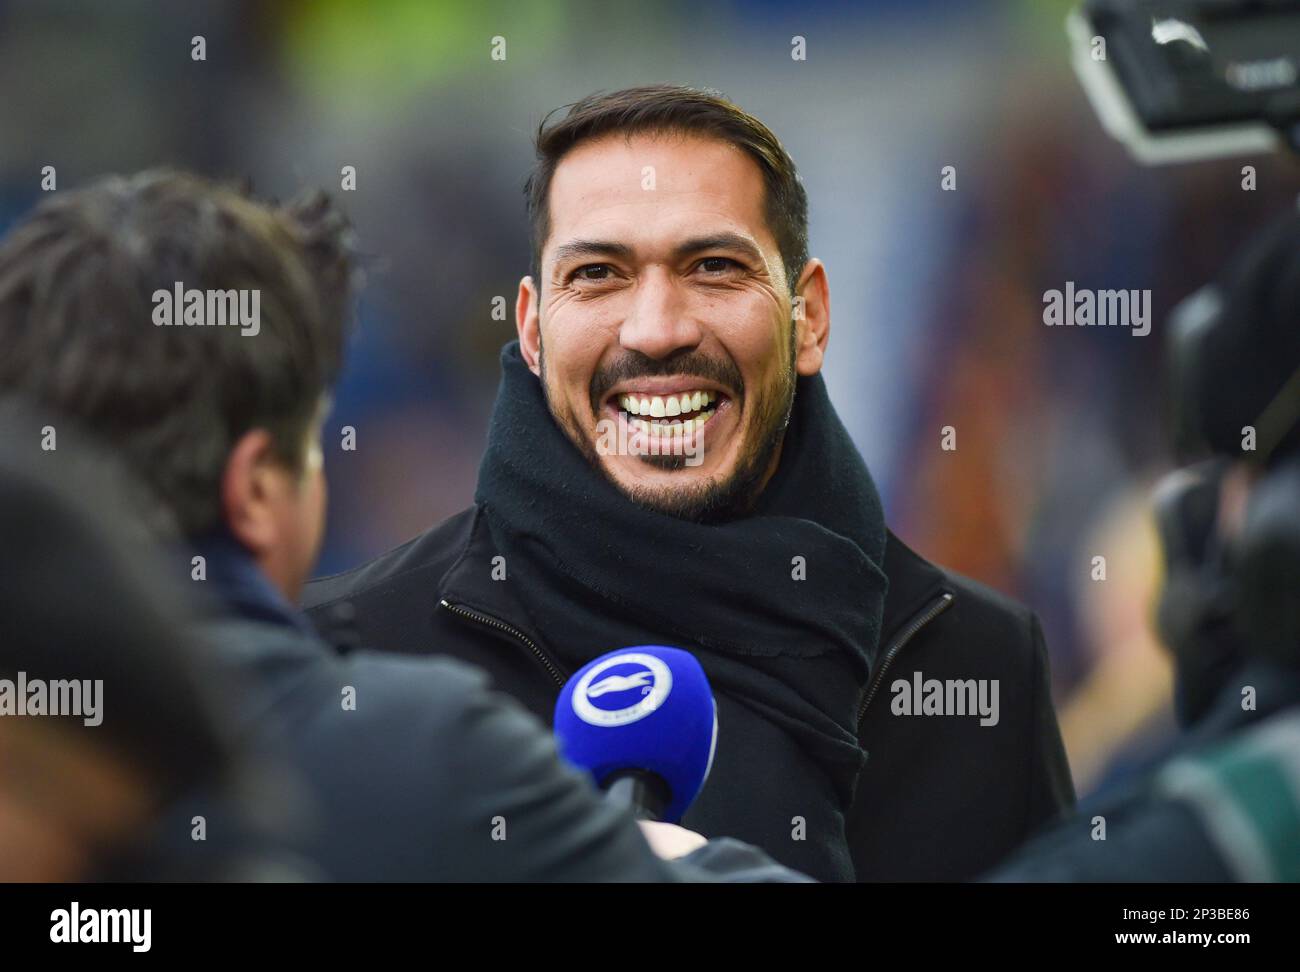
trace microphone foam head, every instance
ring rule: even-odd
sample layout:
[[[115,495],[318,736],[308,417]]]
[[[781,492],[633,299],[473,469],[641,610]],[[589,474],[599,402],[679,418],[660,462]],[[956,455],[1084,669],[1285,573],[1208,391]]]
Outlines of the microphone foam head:
[[[562,756],[590,774],[598,787],[604,785],[617,771],[638,770],[656,774],[668,785],[671,795],[662,819],[671,822],[679,821],[704,784],[711,766],[717,733],[716,706],[709,683],[696,657],[684,650],[662,646],[636,646],[613,651],[586,664],[565,685],[556,704],[555,731]]]

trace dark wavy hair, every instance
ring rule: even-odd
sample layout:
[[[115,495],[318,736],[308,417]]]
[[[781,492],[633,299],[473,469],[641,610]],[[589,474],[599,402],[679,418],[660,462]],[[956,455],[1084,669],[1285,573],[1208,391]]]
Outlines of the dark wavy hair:
[[[262,426],[272,435],[278,456],[292,468],[301,470],[308,430],[340,370],[359,277],[354,265],[351,226],[324,193],[315,192],[286,205],[256,203],[245,190],[172,170],[156,170],[125,177],[107,177],[83,189],[59,194],[35,208],[0,243],[0,396],[12,394],[50,410],[51,425],[64,415],[111,445],[168,508],[180,530],[190,537],[214,527],[219,519],[219,482],[231,447],[247,431]],[[187,290],[260,290],[260,331],[244,336],[238,327],[155,327],[152,294],[181,282]]]

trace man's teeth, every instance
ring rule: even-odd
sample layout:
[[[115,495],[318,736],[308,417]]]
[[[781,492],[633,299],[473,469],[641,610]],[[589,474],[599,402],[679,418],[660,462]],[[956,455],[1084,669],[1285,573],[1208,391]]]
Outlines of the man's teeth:
[[[619,405],[632,416],[644,416],[629,419],[630,425],[643,433],[656,437],[678,437],[698,431],[715,413],[716,409],[708,407],[717,400],[717,393],[700,390],[667,396],[644,397],[632,394],[621,394],[618,399]]]
[[[629,420],[631,426],[635,429],[655,437],[675,437],[698,431],[714,414],[716,410],[710,409],[695,417],[691,418],[660,422],[648,422],[644,419],[634,418]]]
[[[677,395],[644,397],[629,394],[619,395],[619,405],[632,415],[642,415],[656,418],[677,416],[700,410],[715,401],[717,397],[716,393],[705,391],[695,391]]]

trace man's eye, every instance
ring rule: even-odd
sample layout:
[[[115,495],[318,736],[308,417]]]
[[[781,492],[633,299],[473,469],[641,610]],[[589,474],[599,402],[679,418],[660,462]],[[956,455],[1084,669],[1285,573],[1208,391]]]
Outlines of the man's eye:
[[[607,265],[599,264],[584,266],[575,271],[574,278],[581,280],[592,281],[599,281],[608,279],[611,268]]]
[[[711,257],[700,260],[699,267],[707,273],[714,274],[727,272],[739,266],[737,262],[731,259],[722,257]]]

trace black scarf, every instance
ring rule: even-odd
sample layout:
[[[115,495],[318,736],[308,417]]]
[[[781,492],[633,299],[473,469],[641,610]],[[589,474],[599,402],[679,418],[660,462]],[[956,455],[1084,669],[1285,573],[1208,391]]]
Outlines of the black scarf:
[[[750,516],[704,525],[642,508],[625,497],[570,441],[549,413],[540,380],[528,370],[514,341],[502,350],[503,374],[476,493],[494,543],[506,558],[508,580],[548,648],[574,668],[607,651],[636,644],[668,644],[694,651],[714,685],[785,729],[827,772],[847,806],[864,759],[856,733],[857,708],[875,660],[887,581],[881,568],[887,531],[873,480],[830,403],[822,377],[800,378],[779,466]],[[796,557],[802,557],[807,579],[795,580]]]

